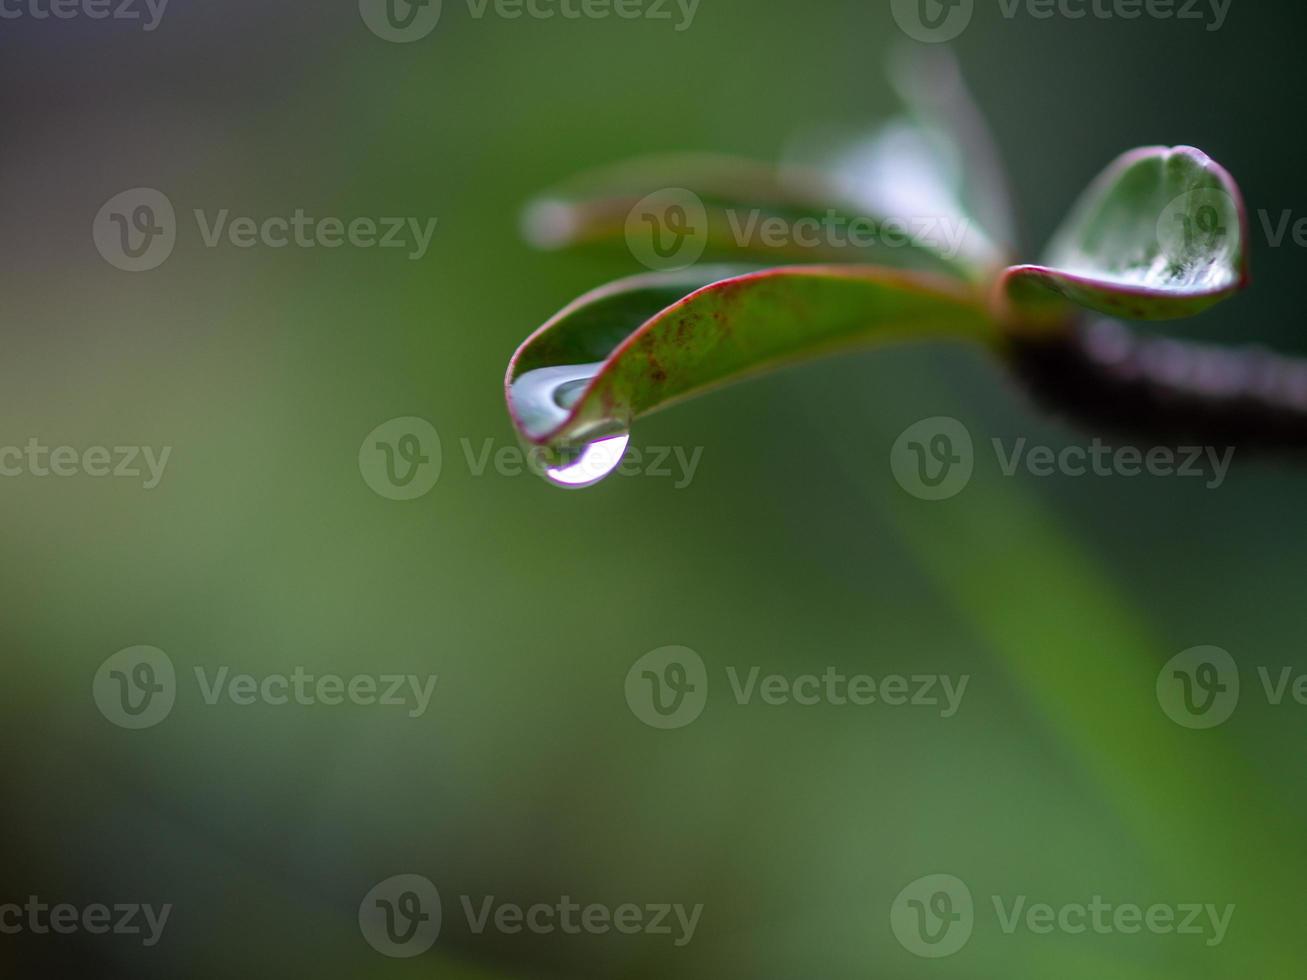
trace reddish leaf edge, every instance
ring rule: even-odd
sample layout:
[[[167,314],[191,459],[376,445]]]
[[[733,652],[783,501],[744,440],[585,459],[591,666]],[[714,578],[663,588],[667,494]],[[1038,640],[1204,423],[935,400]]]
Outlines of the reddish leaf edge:
[[[1049,284],[1049,280],[1062,280],[1082,286],[1114,292],[1130,300],[1146,302],[1179,296],[1197,303],[1208,301],[1213,304],[1247,289],[1252,286],[1251,259],[1251,227],[1246,202],[1240,187],[1230,171],[1198,147],[1182,144],[1174,146],[1157,145],[1141,147],[1122,154],[1091,183],[1083,196],[1090,197],[1114,185],[1124,173],[1141,161],[1160,154],[1189,156],[1202,169],[1214,175],[1234,201],[1239,218],[1242,247],[1239,279],[1229,286],[1218,289],[1181,292],[1125,283],[1067,271],[1054,266],[1039,264],[1022,264],[1009,267],[1000,274],[995,291],[995,306],[1003,312],[1004,319],[1019,324],[1026,320],[1044,324],[1052,319],[1064,320],[1079,305]],[[1065,304],[1068,310],[1052,316],[1042,316],[1033,310],[1024,310],[1011,298],[1010,287],[1014,280],[1028,278],[1046,290]]]
[[[578,420],[593,389],[605,380],[622,358],[640,342],[641,338],[667,317],[673,316],[701,295],[736,288],[742,284],[772,278],[827,275],[833,278],[864,278],[924,294],[941,295],[963,303],[974,303],[978,311],[990,313],[984,295],[964,281],[933,273],[874,266],[846,265],[814,265],[777,267],[727,277],[691,291],[681,299],[656,313],[628,335],[602,362],[603,366],[590,381],[564,420],[549,431],[534,436],[529,434],[512,398],[512,386],[518,375],[518,365],[529,348],[558,324],[586,306],[628,290],[661,281],[665,273],[646,273],[613,281],[588,292],[571,302],[528,336],[516,349],[509,362],[504,381],[505,398],[510,417],[520,438],[535,446],[547,447]],[[762,363],[746,374],[700,388],[664,403],[660,409],[769,370],[786,363],[798,363],[798,358],[786,358],[778,363]],[[1000,330],[996,324],[995,337],[1000,338]]]

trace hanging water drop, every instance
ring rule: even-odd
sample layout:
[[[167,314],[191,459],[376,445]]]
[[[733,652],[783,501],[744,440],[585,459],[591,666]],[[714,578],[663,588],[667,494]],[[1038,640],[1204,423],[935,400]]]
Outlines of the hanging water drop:
[[[621,463],[629,442],[628,424],[616,419],[590,417],[581,425],[573,425],[571,433],[557,441],[531,447],[529,453],[533,468],[553,485],[570,489],[593,486],[609,476]],[[509,392],[510,404],[516,409],[518,425],[527,436],[543,435],[567,423],[571,413],[603,366],[601,361],[586,364],[558,365],[528,371],[513,381]]]
[[[600,482],[616,470],[622,461],[630,438],[629,432],[597,438],[581,447],[570,461],[546,468],[544,474],[547,480],[557,486],[570,489],[578,489],[592,486]]]

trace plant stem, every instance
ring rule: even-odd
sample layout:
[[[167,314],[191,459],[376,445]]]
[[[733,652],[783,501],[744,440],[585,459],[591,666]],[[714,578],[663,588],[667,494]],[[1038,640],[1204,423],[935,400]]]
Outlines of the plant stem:
[[[1075,423],[1142,445],[1201,445],[1282,451],[1307,449],[1307,360],[1283,356],[1257,346],[1232,348],[1139,334],[1119,321],[1102,319],[1082,323],[1060,334],[1010,338],[1005,347],[1012,366],[1037,401]]]

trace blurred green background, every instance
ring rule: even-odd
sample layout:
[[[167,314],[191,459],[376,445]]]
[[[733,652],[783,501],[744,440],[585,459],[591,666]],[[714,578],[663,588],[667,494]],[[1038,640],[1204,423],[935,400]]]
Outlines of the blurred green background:
[[[1131,978],[1288,977],[1307,951],[1302,928],[1304,706],[1268,704],[1255,669],[1307,668],[1301,642],[1304,535],[1293,517],[1307,471],[1289,460],[1239,458],[1219,491],[1192,480],[1004,477],[984,452],[968,490],[945,504],[913,500],[892,479],[889,450],[904,427],[931,415],[961,418],[976,438],[1079,446],[1092,437],[1034,409],[1003,368],[980,353],[940,346],[870,352],[799,368],[675,408],[637,425],[633,446],[703,447],[695,479],[617,478],[586,492],[562,492],[529,475],[473,474],[461,444],[515,446],[501,391],[507,357],[531,329],[584,290],[639,268],[626,256],[537,254],[517,236],[522,203],[572,172],[642,152],[704,148],[775,159],[795,132],[816,123],[867,124],[894,108],[882,65],[902,37],[885,2],[704,0],[689,30],[653,21],[476,18],[453,0],[421,42],[391,45],[368,32],[355,6],[172,2],[156,31],[112,20],[0,22],[3,198],[0,444],[173,446],[164,480],[2,478],[6,665],[0,692],[5,902],[173,904],[157,946],[126,936],[0,934],[4,974],[113,976]],[[1033,259],[1083,186],[1123,149],[1147,143],[1194,143],[1228,166],[1256,210],[1307,216],[1301,180],[1302,7],[1235,0],[1221,31],[1196,22],[1007,18],[985,1],[954,46],[1003,148],[1021,210],[1022,255]],[[191,210],[286,216],[299,207],[314,215],[438,217],[432,248],[420,262],[382,250],[203,247]],[[723,674],[729,666],[770,672],[970,675],[963,708],[736,705]],[[509,902],[702,903],[702,922],[685,947],[658,935],[475,934],[460,911],[459,895]],[[438,674],[426,715],[377,706],[205,705],[193,669],[237,673]],[[1222,944],[1191,936],[1003,933],[990,899],[1236,906]],[[1306,351],[1300,332],[1303,250],[1269,247],[1255,217],[1254,290],[1179,330]],[[161,189],[182,218],[176,252],[156,271],[128,275],[97,254],[90,226],[105,201],[135,186]],[[1169,658],[1201,643],[1229,649],[1244,678],[1240,709],[1218,729],[1187,731],[1161,711],[1153,685]],[[669,643],[693,647],[708,665],[710,696],[702,718],[675,732],[646,727],[627,706],[622,685],[637,658]],[[958,876],[976,897],[974,936],[954,957],[925,960],[895,941],[889,909],[905,885],[935,872]],[[429,877],[445,903],[440,940],[413,959],[383,958],[360,936],[359,903],[376,883],[403,872]],[[162,724],[136,732],[111,725],[91,697],[96,670],[115,651],[141,644],[165,650],[179,673],[176,706]],[[380,424],[403,415],[430,420],[445,450],[439,483],[415,502],[383,499],[359,475],[359,444]]]

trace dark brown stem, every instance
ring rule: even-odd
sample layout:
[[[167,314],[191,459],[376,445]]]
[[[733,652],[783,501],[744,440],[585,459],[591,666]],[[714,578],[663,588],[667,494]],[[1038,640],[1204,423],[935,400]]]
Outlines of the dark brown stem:
[[[1307,450],[1307,361],[1279,355],[1260,347],[1231,348],[1138,334],[1120,322],[1096,319],[1057,336],[1013,338],[1007,347],[1014,370],[1042,406],[1066,416],[1070,421],[1137,445],[1201,445],[1277,451]]]

